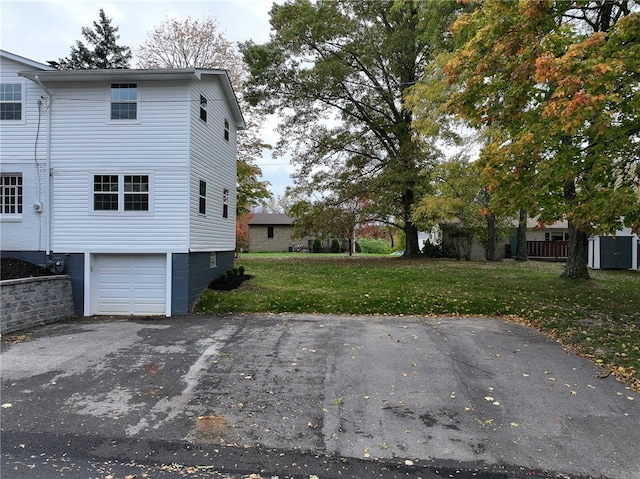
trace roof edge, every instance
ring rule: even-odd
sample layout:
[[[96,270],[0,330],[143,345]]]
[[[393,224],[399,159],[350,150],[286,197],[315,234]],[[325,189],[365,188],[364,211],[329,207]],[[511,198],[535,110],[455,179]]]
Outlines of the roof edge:
[[[38,62],[16,54],[0,49],[0,57],[6,58],[23,64],[41,70],[47,71],[56,70],[54,67]]]

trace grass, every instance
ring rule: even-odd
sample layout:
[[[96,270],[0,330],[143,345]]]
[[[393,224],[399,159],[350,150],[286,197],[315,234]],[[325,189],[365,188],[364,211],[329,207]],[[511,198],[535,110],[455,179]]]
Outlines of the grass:
[[[602,365],[605,370],[627,383],[640,393],[640,273],[632,271],[591,271],[591,281],[571,280],[560,277],[564,264],[556,263],[502,261],[495,263],[419,259],[409,260],[386,256],[361,255],[350,258],[344,255],[289,254],[245,254],[237,261],[253,278],[237,290],[224,292],[207,290],[196,305],[195,312],[213,314],[233,312],[260,313],[308,313],[354,315],[382,315],[405,316],[411,315],[478,316],[500,317],[532,326],[563,343],[569,349]]]

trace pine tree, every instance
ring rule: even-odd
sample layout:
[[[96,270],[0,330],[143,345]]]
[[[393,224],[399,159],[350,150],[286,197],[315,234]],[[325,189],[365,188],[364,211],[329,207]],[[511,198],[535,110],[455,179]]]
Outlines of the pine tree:
[[[129,68],[132,56],[131,49],[126,46],[120,46],[116,43],[119,38],[118,28],[111,25],[112,19],[105,16],[104,9],[99,9],[100,22],[93,22],[93,29],[86,27],[82,27],[82,34],[88,45],[93,46],[93,50],[88,46],[78,40],[71,50],[69,57],[60,59],[58,68],[63,70],[80,69],[108,69]]]

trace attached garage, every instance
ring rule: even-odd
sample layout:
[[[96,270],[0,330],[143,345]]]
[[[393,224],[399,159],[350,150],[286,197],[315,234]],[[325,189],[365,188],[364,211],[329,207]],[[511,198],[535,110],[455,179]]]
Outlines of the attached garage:
[[[90,302],[92,315],[164,315],[168,312],[167,296],[167,254],[92,254],[91,259],[91,287]]]

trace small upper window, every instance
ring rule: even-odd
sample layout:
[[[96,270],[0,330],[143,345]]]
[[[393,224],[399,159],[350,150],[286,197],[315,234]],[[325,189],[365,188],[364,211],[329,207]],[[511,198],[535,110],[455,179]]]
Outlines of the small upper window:
[[[207,99],[203,96],[201,94],[200,99],[200,119],[205,122],[207,121]]]
[[[137,120],[137,111],[138,89],[136,84],[111,84],[111,114],[110,118],[113,120]]]
[[[224,122],[224,139],[227,141],[229,141],[229,124],[228,120],[225,119]]]
[[[223,189],[223,218],[228,218],[228,212],[229,194],[229,190],[227,189]]]
[[[267,229],[267,238],[274,238],[274,227],[272,226],[268,226]]]
[[[0,85],[0,120],[22,120],[22,84],[4,83]]]
[[[13,215],[22,214],[23,210],[23,199],[22,174],[8,174],[0,176],[0,214],[5,215]]]
[[[200,180],[199,185],[199,213],[205,215],[206,213],[206,187],[207,185],[205,181]]]

